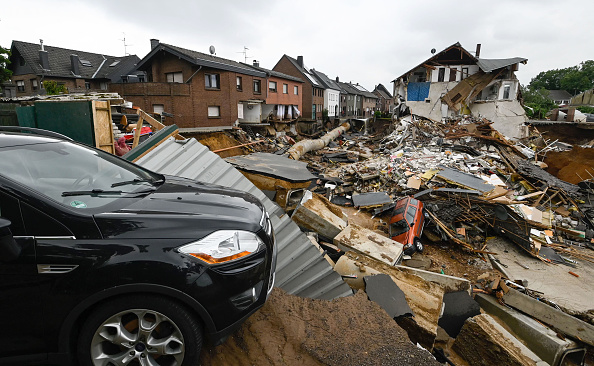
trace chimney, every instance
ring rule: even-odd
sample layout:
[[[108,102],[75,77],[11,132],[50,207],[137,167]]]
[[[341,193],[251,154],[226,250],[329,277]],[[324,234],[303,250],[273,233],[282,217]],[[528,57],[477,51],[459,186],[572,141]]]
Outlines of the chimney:
[[[253,60],[253,66],[258,67],[259,67],[259,61],[255,60]]]
[[[80,63],[78,55],[74,54],[72,54],[70,55],[71,65],[71,69],[74,75],[80,75],[80,67],[79,65]]]
[[[158,39],[150,39],[151,46],[151,50],[158,46],[160,42]]]
[[[49,61],[48,52],[44,50],[43,40],[41,38],[40,41],[41,48],[39,51],[39,61],[43,69],[48,70],[49,68]]]
[[[336,82],[339,82],[339,78],[337,75],[336,80]]]
[[[300,67],[303,68],[303,56],[298,56],[297,58],[297,62]]]
[[[477,44],[476,47],[475,57],[478,58],[479,58],[481,49],[481,44]]]

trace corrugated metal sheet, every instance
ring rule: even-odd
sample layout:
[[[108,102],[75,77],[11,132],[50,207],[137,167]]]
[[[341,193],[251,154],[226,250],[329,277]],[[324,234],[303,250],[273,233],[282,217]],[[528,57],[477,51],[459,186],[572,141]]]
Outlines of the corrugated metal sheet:
[[[175,175],[232,188],[247,192],[261,200],[269,213],[275,230],[278,248],[278,257],[276,277],[276,285],[289,293],[304,297],[320,299],[330,299],[352,295],[352,290],[332,268],[319,251],[299,228],[281,208],[269,199],[265,195],[237,170],[196,140],[191,139],[180,142],[170,138],[142,157],[137,164],[163,174]]]

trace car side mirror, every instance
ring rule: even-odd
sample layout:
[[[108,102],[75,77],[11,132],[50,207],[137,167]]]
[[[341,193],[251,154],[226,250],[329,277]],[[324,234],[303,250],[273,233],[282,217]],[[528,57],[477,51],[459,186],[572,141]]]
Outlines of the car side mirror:
[[[8,262],[12,261],[20,257],[21,252],[21,248],[15,240],[10,229],[11,222],[8,220],[0,217],[0,261]]]

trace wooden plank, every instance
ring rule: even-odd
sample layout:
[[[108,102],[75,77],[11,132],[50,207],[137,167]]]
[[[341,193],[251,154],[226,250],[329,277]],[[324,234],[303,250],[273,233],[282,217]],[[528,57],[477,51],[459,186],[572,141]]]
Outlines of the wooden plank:
[[[95,147],[115,155],[114,139],[111,116],[111,109],[108,101],[92,101],[93,126],[94,130]]]
[[[503,295],[503,299],[506,304],[515,308],[535,318],[540,321],[549,325],[567,335],[590,345],[594,347],[594,326],[589,324],[539,301],[510,288],[508,292]]]
[[[170,126],[167,126],[163,129],[158,131],[149,138],[143,142],[137,147],[133,149],[121,157],[129,161],[135,162],[168,138],[176,134],[177,134],[178,128],[175,124]]]
[[[144,111],[142,109],[138,108],[136,112],[139,116],[141,121],[143,120],[150,124],[155,130],[155,132],[164,128],[165,126],[160,122]],[[183,140],[186,139],[177,133],[176,132],[175,136],[174,136],[176,140]]]

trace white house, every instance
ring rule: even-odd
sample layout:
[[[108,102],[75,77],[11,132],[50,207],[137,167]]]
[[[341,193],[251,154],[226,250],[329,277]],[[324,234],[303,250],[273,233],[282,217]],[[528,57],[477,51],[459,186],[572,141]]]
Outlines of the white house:
[[[515,138],[524,137],[527,131],[524,124],[528,119],[518,99],[519,82],[515,75],[520,63],[525,64],[527,59],[518,57],[506,59],[489,59],[479,58],[480,46],[477,46],[477,53],[473,55],[462,47],[458,42],[436,54],[392,81],[394,85],[393,93],[397,102],[402,99],[412,113],[435,120],[465,114],[484,117],[494,122],[493,127],[508,137]]]

